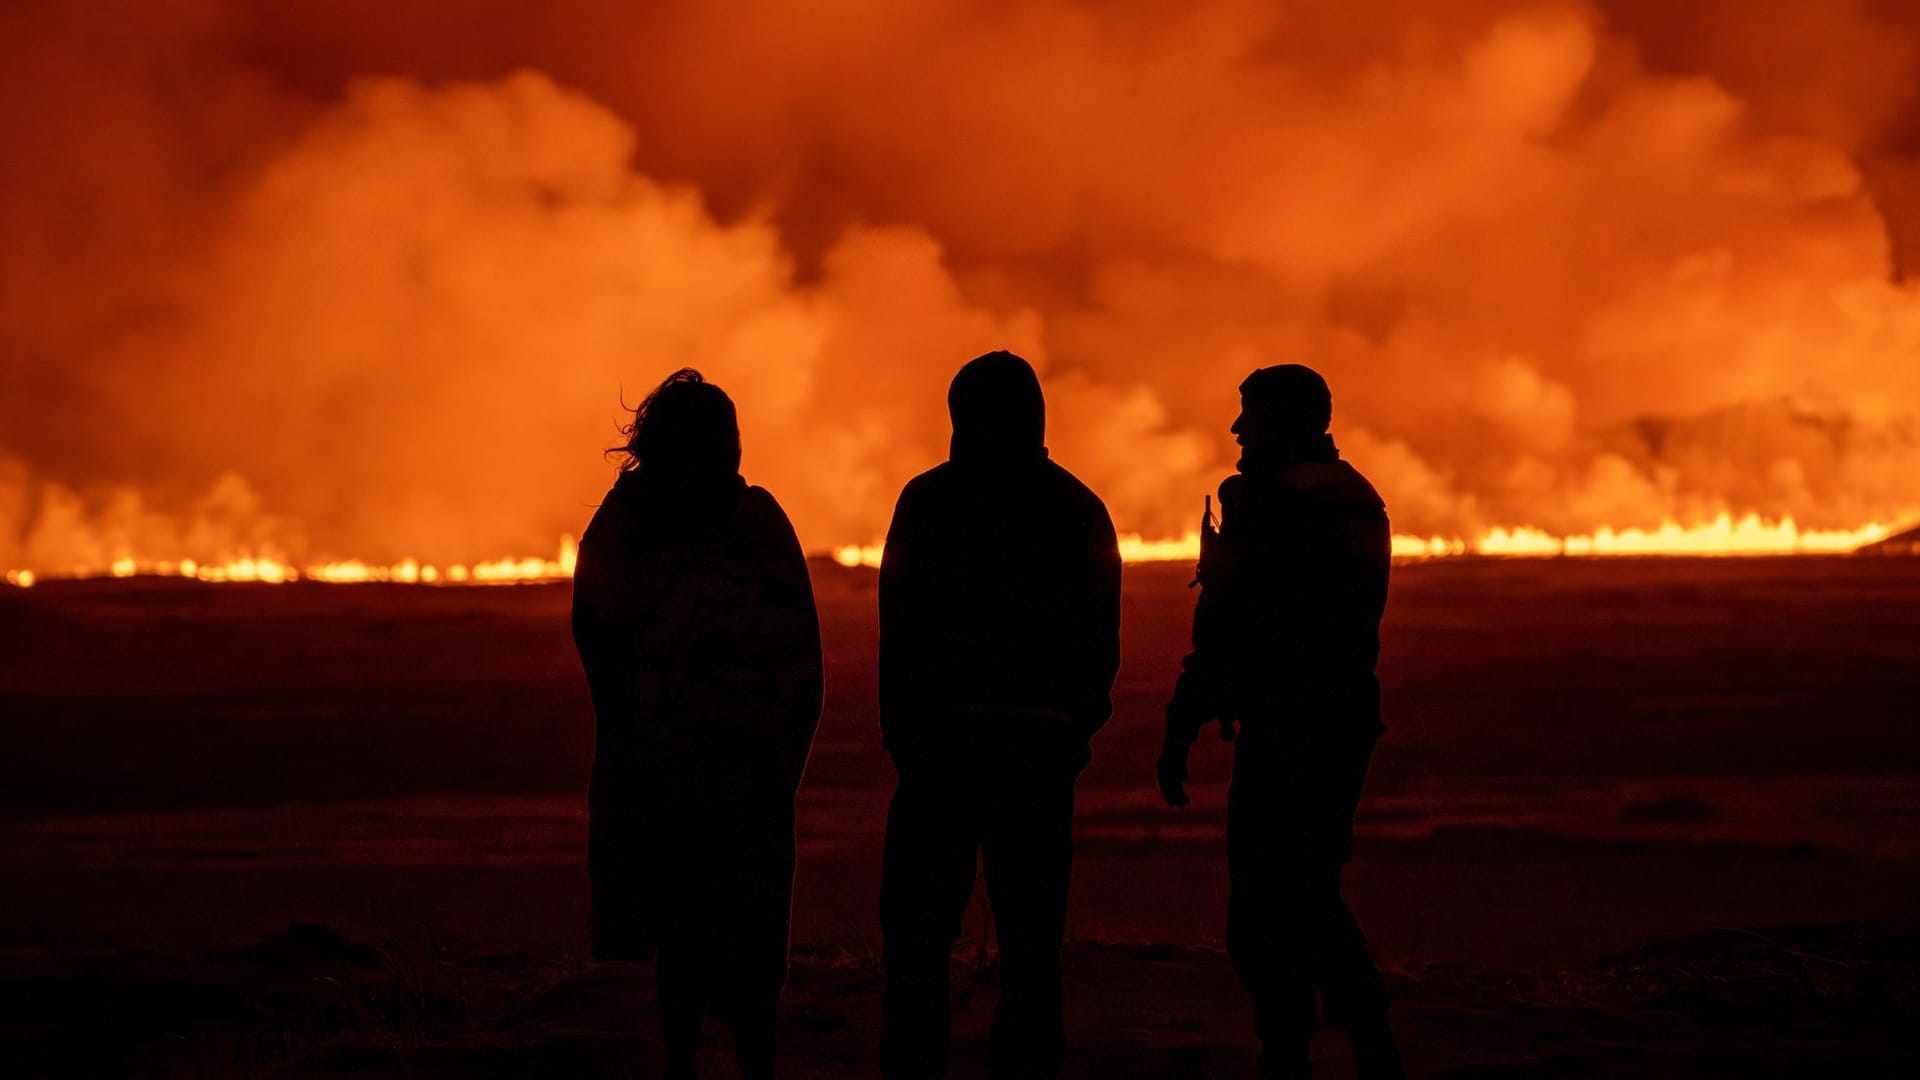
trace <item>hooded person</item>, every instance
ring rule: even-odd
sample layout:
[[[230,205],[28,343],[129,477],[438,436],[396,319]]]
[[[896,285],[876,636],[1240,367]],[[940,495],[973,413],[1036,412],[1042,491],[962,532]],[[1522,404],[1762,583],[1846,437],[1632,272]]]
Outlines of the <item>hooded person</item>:
[[[1038,378],[1026,360],[996,351],[971,360],[956,374],[947,397],[953,430],[949,460],[911,480],[901,494],[885,543],[880,579],[880,697],[882,737],[899,775],[887,822],[881,902],[886,978],[881,1065],[888,1078],[943,1076],[947,1051],[949,962],[974,885],[976,865],[982,863],[1002,961],[1002,990],[988,1046],[991,1074],[1040,1078],[1057,1072],[1064,1053],[1060,961],[1071,860],[1074,783],[1090,757],[1090,739],[1112,714],[1111,692],[1118,665],[1120,559],[1114,529],[1102,500],[1049,457],[1044,443],[1045,407]]]
[[[821,711],[823,687],[819,629],[808,570],[793,528],[772,495],[739,476],[740,440],[732,400],[696,372],[684,369],[667,379],[637,408],[624,450],[628,461],[582,536],[573,587],[572,628],[595,710],[595,754],[589,789],[589,853],[594,953],[598,959],[643,962],[655,959],[668,1076],[693,1077],[704,1014],[729,1022],[743,1077],[772,1076],[775,1005],[786,976],[791,892],[795,864],[794,799]]]
[[[1299,364],[1258,369],[1241,384],[1242,410],[1232,429],[1243,449],[1237,472],[1220,485],[1221,529],[1203,549],[1191,651],[1171,701],[1157,774],[1168,804],[1185,806],[1188,751],[1207,722],[1219,721],[1222,739],[1237,740],[1228,805],[1229,904],[1227,945],[1237,971],[1253,998],[1263,1077],[1307,1077],[1317,989],[1329,1022],[1347,1029],[1361,1078],[1399,1077],[1400,1057],[1387,1023],[1385,994],[1361,932],[1339,894],[1339,876],[1351,850],[1353,817],[1374,743],[1383,731],[1376,666],[1390,564],[1390,529],[1383,502],[1368,481],[1341,457],[1329,433],[1332,397],[1322,376]]]

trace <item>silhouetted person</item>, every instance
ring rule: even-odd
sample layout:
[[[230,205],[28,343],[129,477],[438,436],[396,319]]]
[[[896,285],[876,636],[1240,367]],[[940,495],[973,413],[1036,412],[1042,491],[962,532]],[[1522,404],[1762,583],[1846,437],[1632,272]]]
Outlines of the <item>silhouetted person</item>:
[[[820,638],[808,570],[792,527],[774,497],[739,476],[740,442],[733,402],[696,372],[684,369],[663,382],[637,409],[624,450],[629,460],[582,536],[574,586],[572,624],[595,712],[596,746],[589,794],[594,953],[600,959],[644,962],[654,958],[669,1077],[693,1077],[704,1014],[727,1020],[744,1077],[773,1075],[775,1005],[785,979],[794,860],[794,798],[823,704]]]
[[[1192,646],[1170,705],[1158,773],[1168,804],[1184,806],[1187,753],[1205,723],[1218,719],[1223,739],[1238,738],[1227,811],[1231,889],[1226,941],[1237,971],[1253,997],[1264,1077],[1307,1077],[1317,987],[1329,1023],[1347,1028],[1360,1077],[1398,1077],[1401,1061],[1386,1022],[1386,998],[1362,934],[1341,898],[1338,878],[1351,850],[1353,817],[1373,747],[1382,730],[1376,666],[1389,571],[1390,532],[1382,501],[1364,477],[1341,459],[1328,433],[1332,398],[1322,377],[1302,365],[1258,369],[1241,384],[1242,408],[1232,429],[1243,449],[1237,472],[1220,485],[1221,529],[1204,539]]]
[[[950,460],[911,480],[900,496],[885,544],[880,580],[880,697],[884,741],[899,778],[887,823],[881,903],[886,979],[881,1064],[887,1078],[930,1078],[944,1073],[948,1044],[949,964],[981,859],[1000,952],[1002,988],[987,1052],[994,1075],[1044,1078],[1058,1071],[1064,1052],[1060,955],[1070,873],[1074,782],[1090,757],[1089,741],[1111,714],[1111,688],[1117,671],[1120,564],[1113,525],[1100,499],[1050,459],[1044,445],[1044,401],[1033,368],[1012,353],[994,352],[966,364],[947,395],[953,429]]]

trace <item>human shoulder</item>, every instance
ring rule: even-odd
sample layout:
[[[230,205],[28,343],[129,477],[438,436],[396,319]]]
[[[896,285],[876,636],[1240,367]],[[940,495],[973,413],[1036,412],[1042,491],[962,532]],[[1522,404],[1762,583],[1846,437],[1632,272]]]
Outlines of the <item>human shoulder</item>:
[[[757,544],[790,542],[793,532],[790,520],[774,495],[766,488],[756,485],[745,485],[741,491],[734,518],[739,534]]]
[[[1066,468],[1049,459],[1045,464],[1048,474],[1057,488],[1073,502],[1089,520],[1110,522],[1110,516],[1104,501],[1092,489]]]
[[[896,513],[936,497],[951,485],[953,469],[950,462],[943,462],[909,479],[903,487],[896,503]]]
[[[1341,461],[1315,466],[1298,485],[1304,495],[1316,504],[1342,505],[1356,509],[1384,511],[1384,502],[1370,481],[1347,461]]]
[[[579,539],[579,545],[582,550],[605,548],[614,549],[622,547],[628,542],[640,515],[640,507],[634,486],[623,472],[617,482],[610,487],[592,514]]]
[[[1096,493],[1069,470],[1049,458],[1042,466],[1050,480],[1059,490],[1069,493],[1074,498],[1105,506]]]
[[[942,461],[911,478],[902,491],[914,491],[935,488],[951,482],[955,473],[954,463],[950,461]]]
[[[761,486],[749,484],[745,488],[742,495],[742,508],[750,513],[761,514],[774,514],[784,517],[784,510],[769,490]]]
[[[1341,464],[1345,466],[1348,474],[1349,490],[1353,492],[1356,501],[1371,503],[1384,512],[1385,504],[1377,489],[1365,475],[1349,463],[1343,460]]]

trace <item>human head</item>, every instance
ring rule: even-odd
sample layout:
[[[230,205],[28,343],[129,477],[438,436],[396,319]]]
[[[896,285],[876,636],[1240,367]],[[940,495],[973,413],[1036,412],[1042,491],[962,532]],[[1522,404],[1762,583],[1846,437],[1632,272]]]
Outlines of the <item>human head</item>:
[[[1045,405],[1039,381],[1031,365],[1018,355],[1002,350],[981,355],[962,367],[951,383],[947,400],[953,429],[952,456],[1026,457],[1044,449]]]
[[[1310,367],[1298,364],[1286,364],[1257,369],[1240,384],[1241,411],[1231,428],[1243,448],[1295,443],[1324,434],[1329,427],[1332,407],[1330,390],[1324,379]]]
[[[629,458],[623,467],[680,476],[725,476],[737,473],[742,452],[735,407],[728,395],[692,368],[684,368],[670,375],[635,408],[632,422],[620,429],[628,441],[620,448]]]

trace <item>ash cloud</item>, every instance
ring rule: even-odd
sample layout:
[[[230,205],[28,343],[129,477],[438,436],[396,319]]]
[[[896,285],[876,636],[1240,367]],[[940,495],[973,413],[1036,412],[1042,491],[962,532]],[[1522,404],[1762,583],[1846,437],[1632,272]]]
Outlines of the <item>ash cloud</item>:
[[[720,21],[706,6],[245,4],[11,6],[0,18],[0,225],[0,563],[58,569],[108,552],[203,559],[270,544],[302,557],[470,559],[549,550],[604,490],[617,410],[674,367],[700,366],[740,400],[749,477],[774,489],[814,548],[878,537],[900,482],[943,455],[945,380],[971,354],[1010,346],[1043,368],[1055,456],[1107,496],[1122,530],[1177,535],[1232,461],[1233,387],[1252,366],[1303,359],[1336,387],[1335,436],[1381,486],[1400,531],[1453,534],[1522,523],[1564,532],[1752,511],[1825,527],[1892,519],[1920,505],[1920,297],[1906,279],[1920,235],[1913,87],[1920,25],[1886,5],[1372,0],[1345,4],[751,5]]]

